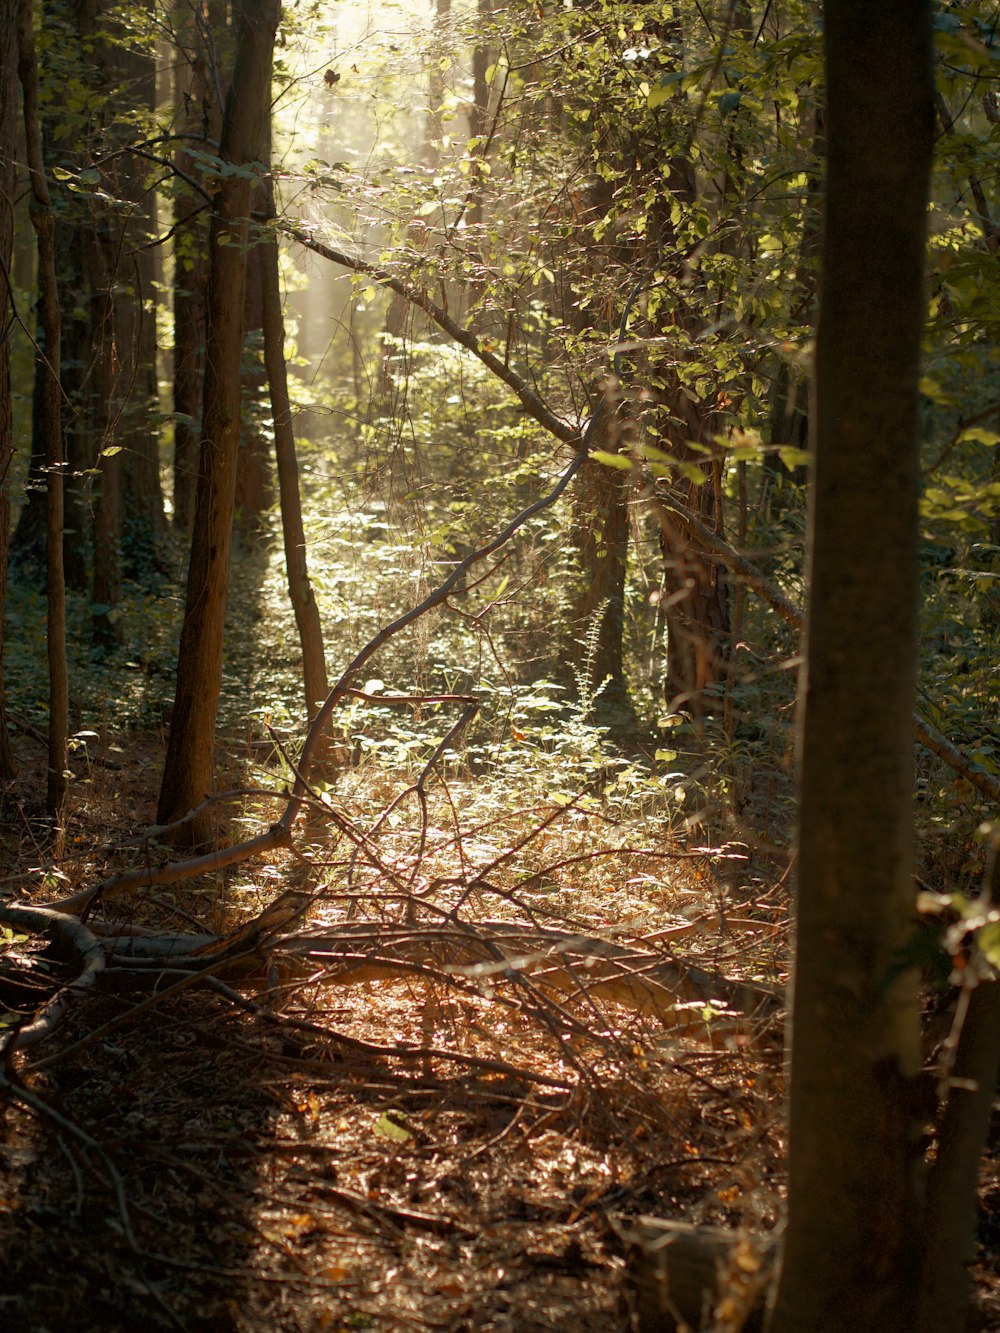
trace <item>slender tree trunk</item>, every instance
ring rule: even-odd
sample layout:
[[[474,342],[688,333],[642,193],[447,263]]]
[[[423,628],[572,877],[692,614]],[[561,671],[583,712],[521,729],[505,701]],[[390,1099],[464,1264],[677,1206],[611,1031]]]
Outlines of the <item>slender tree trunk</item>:
[[[61,417],[60,358],[61,315],[56,278],[54,221],[44,167],[39,116],[39,85],[31,0],[20,0],[18,15],[19,74],[22,87],[27,160],[32,200],[31,212],[38,245],[39,306],[47,373],[37,404],[41,411],[47,452],[47,640],[49,680],[49,741],[47,810],[55,822],[57,848],[61,843],[61,818],[66,789],[68,734],[68,677],[65,624],[65,590],[62,553],[63,509],[63,462]]]
[[[808,562],[809,599],[801,698],[796,950],[792,996],[788,1224],[770,1333],[912,1333],[919,1252],[923,1119],[917,983],[912,971],[893,977],[898,951],[912,929],[912,707],[916,661],[918,447],[917,413],[926,221],[933,120],[929,0],[827,0],[824,10],[828,120],[827,186],[816,363],[816,413]]]
[[[259,161],[265,121],[270,105],[273,46],[279,11],[278,0],[246,0],[239,34],[235,68],[226,104],[220,147],[220,158],[240,170],[224,178],[216,195],[211,230],[203,423],[193,536],[174,705],[158,810],[160,823],[172,822],[200,802],[212,787],[215,724],[221,683],[224,623],[228,586],[240,418],[240,369],[250,212],[255,182],[251,164]],[[184,836],[192,842],[206,842],[212,835],[208,817],[186,824]]]
[[[174,402],[173,522],[180,531],[189,532],[193,524],[201,423],[205,333],[208,227],[204,213],[205,197],[180,179],[175,203],[174,336]],[[222,107],[215,89],[218,68],[205,39],[211,30],[206,0],[197,0],[193,25],[185,5],[180,7],[183,40],[190,52],[188,64],[178,60],[175,105],[179,123],[187,134],[204,136],[206,150],[213,151],[221,132]],[[188,180],[199,180],[198,161],[187,144],[177,152],[177,164]]]
[[[95,335],[90,373],[88,380],[87,424],[95,436],[95,495],[93,505],[92,638],[95,652],[101,653],[113,648],[119,640],[113,611],[121,599],[122,496],[120,446],[114,443],[115,353],[114,307],[111,276],[106,263],[105,246],[99,231],[90,236],[91,253],[87,265],[88,275],[93,286],[91,320]]]
[[[976,1253],[977,1195],[983,1150],[991,1128],[1000,1064],[1000,983],[987,963],[969,990],[961,991],[958,1004],[965,1005],[939,1131],[937,1152],[930,1176],[922,1242],[921,1280],[918,1299],[915,1333],[963,1333],[966,1327],[971,1285],[970,1271]],[[1000,833],[994,833],[989,851],[981,905],[984,916],[1000,909]]]
[[[661,527],[660,545],[663,557],[664,581],[664,613],[667,630],[667,662],[665,692],[670,708],[700,713],[720,701],[707,692],[722,685],[727,676],[730,645],[729,605],[725,570],[721,562],[692,543],[681,528],[669,522]],[[721,463],[690,452],[680,439],[670,447],[675,456],[702,469],[705,480],[700,484],[678,475],[667,489],[712,532],[722,532]],[[711,414],[698,421],[687,439],[712,438]]]
[[[244,351],[242,361],[241,397],[243,406],[238,457],[235,508],[237,531],[244,541],[251,542],[260,532],[263,518],[273,500],[273,485],[270,452],[263,428],[267,376],[264,360],[262,266],[258,252],[264,242],[258,239],[251,242],[252,248],[247,260],[247,274],[244,307]],[[268,215],[270,206],[267,189],[262,183],[255,191],[252,208],[255,216]],[[270,162],[270,136],[265,127],[265,142],[262,146],[261,161]]]
[[[10,281],[13,259],[13,214],[16,176],[15,167],[18,99],[17,60],[18,0],[0,0],[0,294],[0,469],[0,780],[12,779],[15,771],[6,715],[3,661],[4,635],[3,616],[6,594],[10,515],[9,475],[13,452],[13,430],[10,369],[10,334],[13,322]]]
[[[470,137],[479,141],[474,151],[470,176],[468,219],[471,228],[479,228],[484,220],[483,197],[483,172],[480,167],[484,150],[490,99],[490,86],[487,80],[487,74],[491,61],[491,52],[484,39],[477,41],[472,53],[473,95],[469,108],[469,125]],[[489,0],[478,0],[477,9],[480,27],[479,37],[490,23],[491,13]]]
[[[579,472],[574,495],[575,537],[582,577],[573,603],[571,660],[574,664],[578,682],[593,700],[595,717],[621,729],[634,720],[624,671],[625,582],[627,574],[631,473],[588,459]],[[593,448],[617,450],[622,426],[622,408],[608,405],[603,418],[610,423],[610,429],[596,431],[606,438],[593,441]],[[586,672],[586,682],[579,682],[579,672]]]
[[[161,566],[161,542],[164,526],[164,508],[160,476],[159,403],[157,357],[155,284],[159,251],[144,244],[156,233],[155,196],[148,188],[146,162],[127,152],[115,164],[111,193],[131,204],[116,238],[118,243],[113,258],[113,316],[115,341],[114,436],[110,443],[124,446],[120,461],[122,506],[122,574],[142,581]],[[115,105],[141,108],[152,119],[156,104],[156,74],[152,57],[125,41],[107,43],[107,60],[121,86]],[[122,135],[133,133],[127,123]]]
[[[711,554],[690,541],[685,531],[665,516],[659,539],[663,565],[662,607],[666,629],[666,666],[664,692],[669,708],[699,715],[721,702],[717,694],[727,678],[730,648],[728,583],[723,565]],[[684,465],[657,483],[657,490],[667,498],[675,497],[713,533],[723,532],[723,457],[714,437],[724,428],[713,397],[695,401],[673,366],[693,354],[691,349],[704,327],[685,302],[675,308],[660,307],[653,327],[670,350],[664,358],[651,357],[647,374],[660,410],[647,414],[637,405],[653,443]],[[683,270],[670,211],[673,198],[693,205],[697,193],[691,162],[676,158],[669,162],[669,190],[665,187],[658,202],[655,234],[659,251],[673,256],[674,278],[681,279]]]
[[[286,565],[289,593],[302,648],[304,686],[307,717],[311,721],[329,691],[320,616],[308,572],[305,536],[302,515],[298,468],[284,352],[284,327],[279,283],[277,243],[272,234],[257,247],[262,296],[264,352],[272,412]]]

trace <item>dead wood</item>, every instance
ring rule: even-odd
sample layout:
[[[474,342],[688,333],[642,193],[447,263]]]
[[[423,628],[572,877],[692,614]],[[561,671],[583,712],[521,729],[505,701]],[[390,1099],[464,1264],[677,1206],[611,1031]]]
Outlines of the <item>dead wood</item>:
[[[686,1333],[699,1328],[760,1333],[764,1326],[765,1301],[776,1250],[774,1239],[646,1216],[610,1219],[625,1248],[628,1291],[634,1327],[641,1333]]]
[[[31,1022],[17,1029],[6,1046],[7,1050],[21,1050],[36,1044],[52,1033],[73,999],[93,986],[106,964],[106,955],[99,940],[83,923],[59,911],[45,908],[0,903],[0,924],[18,932],[47,935],[79,964],[80,970],[74,981],[62,988],[42,1006]]]
[[[417,974],[444,984],[461,979],[482,988],[529,980],[542,993],[615,1003],[662,1024],[676,1036],[724,1037],[755,1022],[771,1027],[783,1004],[779,992],[758,983],[736,980],[655,953],[595,936],[502,921],[421,926],[346,921],[335,928],[274,937],[274,926],[259,920],[226,937],[198,935],[122,936],[104,939],[110,967],[147,973],[150,978],[187,967],[214,974],[224,962],[229,984],[265,988],[309,978],[322,985],[356,985]]]

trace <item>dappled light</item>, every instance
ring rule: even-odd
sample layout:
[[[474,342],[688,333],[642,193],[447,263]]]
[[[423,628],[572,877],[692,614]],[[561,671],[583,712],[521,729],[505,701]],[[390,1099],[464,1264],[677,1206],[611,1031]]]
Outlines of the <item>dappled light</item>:
[[[862,25],[843,4],[405,2],[27,6],[0,0],[0,448],[0,649],[0,1326],[60,1330],[579,1330],[957,1333],[1000,1326],[996,1073],[1000,1052],[1000,742],[996,722],[999,529],[995,29],[993,6],[890,2]],[[881,82],[861,76],[890,50],[895,62]]]

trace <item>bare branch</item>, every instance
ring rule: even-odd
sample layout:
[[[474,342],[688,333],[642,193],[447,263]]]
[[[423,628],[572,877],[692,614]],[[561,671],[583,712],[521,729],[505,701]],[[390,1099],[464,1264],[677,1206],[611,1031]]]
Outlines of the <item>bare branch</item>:
[[[579,429],[552,412],[526,380],[485,347],[478,338],[453,319],[444,309],[434,303],[426,291],[397,277],[387,269],[321,241],[300,225],[281,221],[278,225],[279,229],[315,253],[341,266],[363,274],[393,291],[422,310],[456,342],[474,355],[516,394],[527,413],[557,438],[567,443],[575,443],[579,437]]]

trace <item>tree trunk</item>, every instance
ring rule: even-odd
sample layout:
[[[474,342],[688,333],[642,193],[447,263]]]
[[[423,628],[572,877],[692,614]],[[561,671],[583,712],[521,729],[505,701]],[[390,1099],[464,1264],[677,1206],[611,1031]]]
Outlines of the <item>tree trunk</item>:
[[[111,274],[107,269],[104,239],[97,231],[89,237],[91,254],[87,264],[87,272],[92,285],[91,322],[95,338],[92,350],[92,364],[88,378],[87,410],[80,409],[83,426],[95,434],[94,459],[96,495],[93,504],[92,638],[95,651],[100,654],[113,648],[119,640],[113,612],[121,597],[122,500],[120,446],[114,444],[114,424],[115,370],[117,363]]]
[[[284,328],[279,283],[277,243],[272,234],[257,247],[262,295],[264,354],[272,412],[286,565],[289,593],[302,648],[306,717],[311,721],[329,691],[320,616],[309,577],[299,484],[299,475],[284,353]],[[269,202],[269,212],[273,214],[273,197]]]
[[[587,459],[581,467],[574,496],[574,535],[583,577],[573,603],[571,628],[573,643],[567,659],[574,663],[578,689],[592,702],[594,718],[620,728],[634,722],[624,671],[625,582],[628,568],[630,472]],[[611,430],[597,433],[614,436],[620,433],[621,410],[609,405],[603,414],[611,419]],[[618,439],[594,440],[594,448],[618,450]]]
[[[56,276],[54,220],[45,172],[39,118],[39,84],[31,0],[20,0],[18,15],[18,70],[22,88],[27,162],[30,180],[32,221],[37,235],[39,307],[47,374],[35,403],[42,416],[43,437],[47,443],[47,533],[46,556],[47,578],[47,645],[49,680],[49,733],[47,809],[55,823],[57,850],[61,843],[61,818],[66,789],[68,734],[68,677],[65,622],[65,590],[62,553],[64,461],[62,447],[60,368],[61,315]]]
[[[687,710],[699,716],[720,701],[710,693],[727,679],[729,651],[729,608],[725,570],[721,562],[687,539],[682,529],[669,521],[661,526],[660,542],[664,574],[663,604],[667,633],[667,652],[665,694],[670,710]],[[705,480],[699,484],[678,474],[665,491],[676,498],[712,532],[722,532],[721,495],[721,463],[714,460],[706,464],[703,456],[695,455],[679,441],[671,447],[671,453],[701,470]],[[696,433],[688,438],[711,437],[711,429],[703,429],[710,416],[692,424]]]
[[[971,1287],[970,1270],[976,1250],[977,1195],[982,1154],[991,1127],[1000,1063],[1000,984],[992,974],[978,977],[978,984],[961,993],[959,1003],[967,1001],[953,1066],[949,1071],[948,1089],[938,1137],[938,1149],[930,1177],[924,1227],[916,1333],[964,1333]],[[994,833],[988,857],[982,904],[983,915],[1000,908],[1000,833]]]
[[[0,290],[3,294],[0,312],[0,782],[12,778],[15,771],[7,724],[3,662],[4,632],[3,615],[6,599],[7,567],[10,513],[9,475],[13,452],[13,430],[10,369],[10,334],[12,324],[10,278],[13,260],[13,202],[15,198],[18,94],[17,63],[18,0],[0,0]]]
[[[193,523],[201,427],[206,307],[208,227],[205,216],[206,197],[184,180],[197,182],[203,175],[189,146],[180,147],[175,159],[184,176],[179,178],[174,211],[175,228],[173,396],[174,416],[173,523],[181,532],[190,532]],[[174,109],[184,133],[205,138],[205,149],[211,151],[218,142],[221,132],[222,107],[215,88],[218,71],[206,39],[211,30],[204,0],[199,0],[193,28],[186,5],[179,6],[182,38],[190,53],[187,66],[178,59]]]
[[[214,731],[221,683],[224,622],[227,598],[240,418],[240,368],[250,211],[255,181],[251,164],[259,161],[265,120],[270,108],[272,53],[278,17],[278,0],[246,0],[239,36],[236,61],[223,122],[220,158],[239,169],[223,179],[215,198],[211,232],[203,422],[192,546],[178,664],[176,692],[158,810],[160,823],[175,821],[200,802],[213,786]],[[185,825],[185,838],[198,844],[211,838],[211,821],[205,816]]]
[[[816,415],[808,561],[809,603],[801,694],[797,913],[791,1043],[788,1223],[770,1333],[912,1330],[919,1247],[922,1115],[917,981],[912,972],[893,977],[894,961],[912,926],[912,710],[916,661],[917,547],[917,390],[924,305],[923,273],[933,113],[929,3],[829,0],[824,7],[828,116],[827,186],[816,363]]]
[[[483,194],[484,177],[481,163],[485,161],[487,126],[490,101],[490,85],[486,77],[493,58],[484,34],[490,24],[492,16],[489,0],[477,0],[478,29],[477,40],[472,53],[473,94],[469,109],[469,134],[477,143],[472,155],[467,213],[470,228],[478,229],[484,221]]]
[[[147,189],[147,163],[130,152],[115,160],[111,193],[130,204],[126,223],[127,243],[115,245],[113,316],[116,353],[113,444],[124,446],[120,463],[123,518],[121,536],[122,574],[142,582],[161,567],[164,512],[160,473],[159,407],[155,286],[159,251],[145,243],[156,234],[155,194]],[[122,107],[127,89],[127,107],[141,107],[152,119],[156,103],[156,79],[153,59],[126,40],[107,42],[107,60],[121,86],[115,106]],[[133,132],[127,123],[119,135],[124,142]]]
[[[258,253],[264,241],[253,240],[251,251],[247,258],[247,274],[244,307],[244,347],[241,382],[242,413],[236,484],[235,517],[238,533],[243,541],[250,542],[260,534],[263,519],[273,499],[273,483],[269,445],[265,437],[264,423],[267,373],[264,362],[263,266]],[[262,184],[255,189],[252,207],[255,216],[269,216],[270,202],[267,188]],[[270,137],[265,126],[265,140],[261,149],[261,161],[270,162]]]

